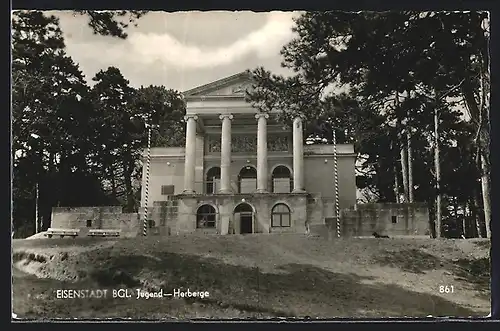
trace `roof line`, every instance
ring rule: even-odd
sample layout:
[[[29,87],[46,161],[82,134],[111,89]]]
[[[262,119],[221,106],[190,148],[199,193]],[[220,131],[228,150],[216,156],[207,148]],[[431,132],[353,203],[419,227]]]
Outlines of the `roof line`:
[[[223,85],[237,78],[248,75],[248,71],[246,70],[244,71],[215,81],[193,88],[188,90],[184,92],[182,92],[183,95],[188,96],[204,90],[208,88],[214,88],[218,86]]]

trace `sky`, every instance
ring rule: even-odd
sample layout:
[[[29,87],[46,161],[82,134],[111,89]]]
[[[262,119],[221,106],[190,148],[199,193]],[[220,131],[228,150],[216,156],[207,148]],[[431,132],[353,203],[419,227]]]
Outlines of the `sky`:
[[[128,37],[125,41],[119,38],[94,35],[92,29],[87,25],[88,19],[84,16],[76,16],[70,11],[49,12],[58,17],[65,39],[68,54],[77,62],[90,84],[92,78],[99,70],[114,66],[118,68],[133,87],[153,85],[161,85],[181,92],[246,70],[262,66],[274,73],[286,75],[290,71],[280,66],[282,58],[279,53],[282,47],[294,37],[292,30],[293,18],[299,16],[298,12],[263,12],[259,13],[247,11],[233,12],[226,11],[196,12],[151,12],[139,19],[137,27],[130,27],[127,31]]]

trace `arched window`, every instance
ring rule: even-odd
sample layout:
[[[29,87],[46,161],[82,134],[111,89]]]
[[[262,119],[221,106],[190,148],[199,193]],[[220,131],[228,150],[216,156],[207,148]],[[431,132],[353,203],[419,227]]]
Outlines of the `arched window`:
[[[198,208],[197,213],[197,228],[215,228],[216,226],[216,211],[214,207],[210,205],[203,205]]]
[[[275,168],[272,173],[272,193],[290,193],[292,185],[291,173],[288,167],[279,165]]]
[[[290,210],[288,206],[282,203],[280,203],[275,205],[272,209],[271,216],[271,226],[274,227],[290,227],[291,225],[291,215]]]
[[[257,188],[257,173],[256,169],[252,166],[245,166],[240,172],[238,177],[239,181],[239,193],[254,193]]]
[[[207,173],[206,180],[206,193],[209,194],[216,194],[220,187],[220,181],[221,169],[218,167],[211,167]]]

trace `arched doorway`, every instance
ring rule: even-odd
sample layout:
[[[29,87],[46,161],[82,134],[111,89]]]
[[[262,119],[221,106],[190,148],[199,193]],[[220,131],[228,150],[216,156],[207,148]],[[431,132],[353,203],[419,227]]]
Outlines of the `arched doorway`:
[[[206,182],[205,187],[207,195],[208,194],[215,194],[220,189],[220,185],[221,171],[220,167],[213,167],[208,170],[206,177]]]
[[[290,193],[292,185],[292,179],[291,172],[288,167],[282,165],[275,167],[272,173],[272,193]]]
[[[239,193],[253,193],[256,191],[257,187],[257,169],[252,166],[245,166],[245,167],[241,169],[239,174],[238,177],[239,189]]]
[[[253,208],[247,203],[241,203],[235,208],[234,213],[234,221],[235,233],[246,234],[255,232],[253,230],[254,217]]]
[[[216,211],[214,207],[210,205],[206,204],[201,206],[197,209],[196,217],[197,223],[196,221],[196,226],[198,229],[215,228],[216,226]]]

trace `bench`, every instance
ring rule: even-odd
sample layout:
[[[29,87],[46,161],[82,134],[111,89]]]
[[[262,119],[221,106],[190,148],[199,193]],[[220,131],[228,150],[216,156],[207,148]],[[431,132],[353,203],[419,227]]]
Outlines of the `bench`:
[[[120,235],[121,230],[113,229],[93,229],[88,231],[88,236],[95,237],[119,237]]]
[[[62,238],[64,238],[66,236],[74,238],[79,235],[80,229],[63,229],[53,228],[49,228],[44,235],[51,239],[54,235],[58,235]]]

